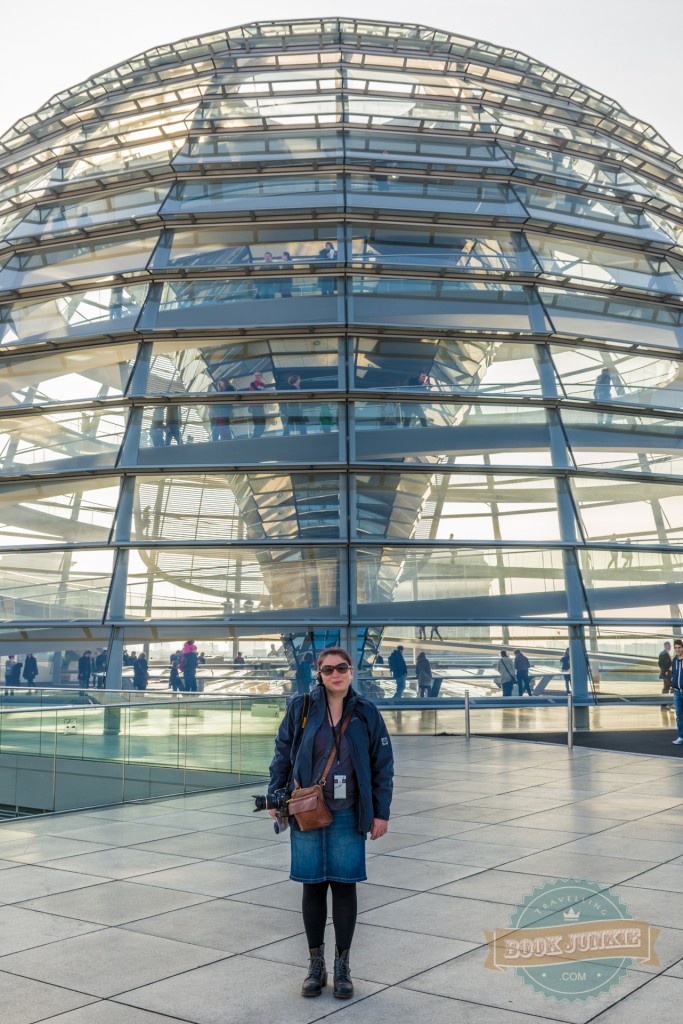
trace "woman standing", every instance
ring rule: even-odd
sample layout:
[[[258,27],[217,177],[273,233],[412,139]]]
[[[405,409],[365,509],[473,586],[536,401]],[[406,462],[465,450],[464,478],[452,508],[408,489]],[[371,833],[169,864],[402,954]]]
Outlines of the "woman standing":
[[[295,818],[291,817],[291,879],[303,883],[302,913],[309,949],[309,968],[300,993],[306,997],[318,996],[327,982],[324,948],[328,885],[332,891],[332,915],[336,941],[333,996],[344,1000],[354,995],[348,959],[357,916],[356,882],[365,880],[365,841],[367,832],[374,841],[387,832],[393,783],[393,753],[384,721],[374,704],[357,694],[352,687],[353,671],[351,655],[340,647],[326,648],[318,658],[318,685],[310,695],[309,704],[303,695],[292,700],[277,736],[275,755],[270,767],[269,795],[284,787],[291,791],[295,783],[304,788],[319,782],[331,753],[335,756],[324,786],[325,800],[334,816],[331,825],[302,833]]]
[[[133,665],[133,683],[135,689],[142,690],[146,690],[148,682],[148,663],[143,650],[136,659]]]
[[[431,693],[433,679],[430,662],[424,652],[420,652],[416,660],[415,664],[418,688],[418,697],[429,697]]]
[[[507,650],[500,650],[500,658],[496,667],[498,672],[501,689],[504,697],[512,696],[512,692],[513,686],[516,682],[516,675],[513,661],[507,654]]]

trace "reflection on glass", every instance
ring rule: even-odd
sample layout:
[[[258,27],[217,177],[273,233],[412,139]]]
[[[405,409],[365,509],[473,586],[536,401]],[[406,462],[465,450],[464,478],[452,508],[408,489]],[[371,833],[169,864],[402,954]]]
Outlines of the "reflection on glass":
[[[507,157],[492,138],[486,140],[443,136],[426,133],[390,133],[378,131],[367,132],[351,128],[347,134],[347,158],[355,161],[361,159],[375,161],[374,166],[383,174],[386,167],[389,177],[397,167],[420,167],[426,163],[431,164],[437,169],[441,167],[495,166],[512,167]]]
[[[367,205],[376,205],[379,199],[383,205],[391,205],[392,198],[407,198],[418,204],[427,204],[432,209],[435,203],[445,206],[455,212],[477,216],[500,216],[525,218],[526,214],[512,190],[502,185],[475,179],[467,180],[453,178],[419,177],[391,159],[387,150],[387,160],[377,160],[374,165],[375,169],[372,175],[355,172],[347,176],[346,185],[351,205],[359,205],[367,196],[371,201]]]
[[[551,465],[550,438],[544,409],[521,406],[511,406],[409,402],[403,399],[399,401],[355,402],[356,452],[360,461],[390,461],[466,465],[544,466]]]
[[[146,142],[110,150],[95,151],[79,157],[70,164],[57,167],[53,175],[53,181],[71,181],[90,178],[100,175],[113,176],[120,173],[127,173],[170,163],[185,141],[185,134],[179,137],[171,139],[162,139],[150,143]]]
[[[257,398],[255,393],[254,401],[218,402],[213,405],[193,405],[185,407],[176,403],[145,408],[143,422],[142,446],[149,448],[203,444],[215,441],[239,441],[256,440],[264,436],[273,437],[328,435],[338,434],[340,409],[338,403],[326,402],[295,402],[279,399],[270,403]],[[222,437],[218,435],[215,428],[217,419],[225,420]],[[301,459],[305,459],[307,452],[302,444]],[[191,459],[191,451],[186,458]]]
[[[93,479],[73,481],[66,484],[63,480],[13,484],[5,484],[0,495],[0,546],[47,544],[76,544],[88,542],[107,544],[110,539],[110,533],[119,496],[119,479],[115,477],[99,477]]]
[[[680,486],[651,481],[644,477],[639,481],[632,480],[625,486],[624,481],[616,477],[574,477],[571,482],[575,503],[579,511],[585,536],[590,541],[618,544],[673,544],[683,539],[683,491]],[[623,561],[615,550],[609,567],[616,567]]]
[[[0,421],[0,472],[6,474],[29,472],[47,472],[69,468],[113,467],[123,438],[128,413],[126,409],[105,407],[82,411],[61,412],[57,410],[38,415],[16,416]]]
[[[617,249],[603,245],[536,234],[527,233],[526,237],[545,272],[578,282],[609,287],[622,286],[656,292],[678,294],[683,293],[683,279],[664,258],[624,249]]]
[[[448,617],[464,614],[474,619],[490,616],[495,619],[510,615],[517,617],[563,617],[566,613],[565,585],[561,551],[529,549],[401,548],[392,547],[359,550],[357,555],[358,567],[357,590],[359,610],[366,606],[366,612],[387,605],[386,613],[401,619],[408,615],[415,619],[415,601],[430,602],[429,615],[438,615],[439,603],[443,601],[443,616]]]
[[[426,391],[431,393],[466,392],[500,394],[541,395],[541,390],[533,345],[463,338],[403,338],[383,335],[377,338],[360,337],[355,339],[355,387],[361,389],[401,391],[407,390]]]
[[[644,210],[581,194],[545,190],[529,186],[518,186],[518,193],[522,202],[534,216],[557,223],[573,225],[583,228],[645,238],[671,243],[672,238],[658,227]]]
[[[338,474],[285,473],[273,471],[267,474],[245,473],[182,475],[170,477],[138,477],[136,484],[133,536],[137,541],[152,540],[197,541],[218,540],[231,541],[263,538],[292,539],[340,538],[340,483]]]
[[[255,201],[272,199],[275,206],[283,196],[313,195],[317,203],[318,197],[335,196],[342,192],[342,183],[340,174],[320,174],[315,175],[251,176],[228,178],[223,180],[203,179],[178,182],[173,188],[164,205],[164,213],[183,212],[211,212],[221,209],[248,207]]]
[[[10,237],[16,239],[28,236],[39,237],[74,229],[85,229],[98,225],[151,215],[157,212],[168,191],[168,186],[150,186],[130,192],[114,193],[102,198],[84,197],[80,199],[33,207],[13,230]]]
[[[71,548],[66,551],[0,553],[0,618],[17,622],[43,620],[101,620],[110,584],[114,554],[113,550]]]
[[[383,225],[372,223],[353,223],[352,261],[359,264],[402,265],[421,267],[441,266],[450,271],[461,273],[478,273],[533,270],[535,265],[532,255],[521,233],[487,231],[483,229],[468,231],[441,226]]]
[[[103,274],[123,273],[144,269],[158,240],[158,234],[139,234],[110,241],[101,240],[94,242],[73,242],[68,245],[43,249],[27,254],[17,253],[7,261],[0,272],[0,291],[80,278],[88,278]]]
[[[237,616],[259,614],[265,619],[275,613],[286,614],[294,621],[298,614],[314,611],[338,615],[340,554],[336,549],[281,547],[265,550],[261,546],[258,550],[245,548],[205,549],[176,548],[172,549],[131,549],[127,585],[126,614],[132,618],[154,617],[160,619],[192,618],[223,619]]]
[[[521,286],[484,281],[474,282],[443,279],[433,280],[410,278],[383,278],[372,276],[359,276],[352,279],[355,318],[365,322],[415,324],[462,328],[477,328],[482,330],[531,331],[531,311],[536,305],[533,293]],[[534,310],[543,323],[543,314],[539,307]]]
[[[626,548],[617,551],[603,550],[583,550],[579,552],[580,566],[591,612],[597,618],[609,618],[616,617],[624,619],[655,618],[681,618],[682,610],[680,580],[683,567],[683,555],[677,552],[642,551]]]
[[[356,529],[359,536],[370,539],[379,537],[462,542],[467,541],[561,541],[557,509],[557,497],[554,479],[524,475],[474,475],[466,474],[374,472],[356,475],[357,512]]]
[[[309,267],[311,263],[321,263],[326,267],[344,259],[344,251],[338,252],[336,225],[320,225],[311,224],[302,226],[234,227],[227,224],[220,228],[199,228],[174,231],[169,252],[162,251],[155,260],[155,264],[175,267],[252,265],[256,268],[288,274],[297,266]],[[278,296],[288,298],[301,290],[302,285],[285,276],[258,282],[254,285],[255,297],[270,298]]]
[[[344,372],[340,353],[344,347],[339,337],[317,336],[311,337],[247,339],[239,338],[218,342],[208,340],[204,343],[189,341],[180,346],[177,341],[155,342],[145,392],[150,395],[200,394],[217,391],[221,379],[239,390],[247,390],[257,371],[269,390],[288,390],[290,377],[297,375],[301,378],[301,390],[337,388],[344,385],[339,374]]]
[[[655,473],[669,475],[683,475],[683,445],[680,421],[644,416],[636,416],[620,411],[597,410],[585,411],[563,409],[560,414],[575,463],[580,468],[603,468],[638,473]]]
[[[8,407],[58,403],[88,399],[119,398],[124,394],[135,359],[137,345],[120,345],[113,351],[109,345],[52,352],[47,355],[11,358],[0,362],[0,406]]]
[[[86,291],[69,293],[58,297],[33,301],[23,300],[0,306],[0,344],[8,345],[25,342],[93,333],[93,325],[98,324],[98,331],[106,321],[106,331],[130,330],[136,321],[147,292],[147,285],[109,285],[92,288]]]
[[[338,321],[340,313],[336,299],[340,282],[335,275],[327,273],[328,267],[321,264],[319,276],[289,278],[281,275],[282,264],[276,264],[278,271],[273,276],[236,280],[219,279],[166,282],[163,287],[159,313],[156,321],[143,322],[143,328],[163,327],[226,326],[225,305],[230,304],[234,309],[228,322],[251,324],[278,325],[284,322],[293,324]],[[303,304],[293,299],[306,300]]]
[[[538,288],[557,332],[592,337],[679,349],[683,343],[683,316],[678,310],[648,302],[602,296],[598,294],[575,291],[567,292],[552,288]]]
[[[207,163],[225,163],[227,167],[243,161],[288,162],[295,160],[325,159],[332,160],[342,157],[344,151],[340,132],[321,132],[249,133],[230,136],[209,135],[192,138],[174,160],[174,166],[180,168]]]
[[[683,408],[683,364],[676,360],[640,351],[626,351],[556,346],[551,348],[553,362],[562,381],[562,387],[569,398],[590,401],[597,400],[678,409]],[[604,375],[609,373],[609,381]]]

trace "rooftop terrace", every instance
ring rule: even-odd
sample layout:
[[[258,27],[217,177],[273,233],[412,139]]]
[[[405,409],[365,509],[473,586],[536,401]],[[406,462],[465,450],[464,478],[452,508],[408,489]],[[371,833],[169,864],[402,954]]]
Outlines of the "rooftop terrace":
[[[529,1024],[540,1020],[610,1024],[669,1021],[683,997],[683,765],[671,759],[506,740],[411,736],[396,738],[397,786],[389,835],[368,847],[368,883],[359,886],[359,920],[351,958],[357,996],[348,1004],[333,1000],[330,987],[319,1000],[302,1000],[298,994],[307,949],[299,909],[301,886],[288,880],[289,841],[274,835],[268,817],[250,812],[256,787],[0,823],[0,997],[3,1024],[235,1024],[277,1020],[313,1022],[333,1014],[339,1021],[402,1024],[425,1018],[432,1024]],[[598,881],[621,897],[633,915],[661,929],[657,944],[660,966],[637,963],[611,992],[587,1001],[561,1002],[537,994],[509,971],[497,973],[485,968],[485,931],[506,926],[515,905],[543,881],[572,876]]]

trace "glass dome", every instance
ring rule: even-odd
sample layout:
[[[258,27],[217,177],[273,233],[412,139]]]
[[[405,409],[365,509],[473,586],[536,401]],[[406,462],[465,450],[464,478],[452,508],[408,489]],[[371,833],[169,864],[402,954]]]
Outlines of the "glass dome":
[[[218,658],[241,646],[254,656],[277,644],[293,669],[305,651],[338,641],[355,648],[366,677],[394,644],[439,646],[457,668],[488,663],[502,644],[526,649],[551,677],[569,646],[576,699],[588,696],[592,673],[649,664],[682,617],[683,161],[650,126],[631,117],[615,101],[517,52],[421,26],[324,19],[247,25],[147,51],[56,96],[0,139],[0,473],[0,649],[37,651],[44,677],[61,680],[65,652],[97,647],[110,651],[107,685],[119,685],[123,648],[143,646],[162,662],[190,634]]]

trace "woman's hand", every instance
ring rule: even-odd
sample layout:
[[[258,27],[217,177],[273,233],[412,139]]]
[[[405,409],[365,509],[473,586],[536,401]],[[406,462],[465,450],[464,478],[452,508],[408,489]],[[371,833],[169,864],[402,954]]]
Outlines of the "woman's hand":
[[[388,829],[388,821],[374,817],[370,832],[370,838],[373,840],[380,838],[386,834]]]
[[[272,809],[268,809],[268,813],[270,817],[274,820],[277,818],[277,812],[276,810],[271,808]]]

